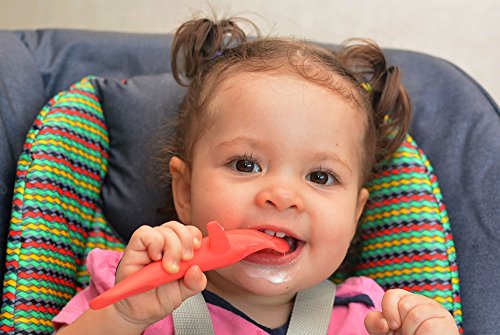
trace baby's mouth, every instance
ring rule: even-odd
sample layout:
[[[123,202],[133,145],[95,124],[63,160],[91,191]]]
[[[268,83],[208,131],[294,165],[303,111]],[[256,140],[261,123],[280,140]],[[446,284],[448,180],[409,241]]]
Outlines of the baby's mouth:
[[[283,232],[276,232],[272,230],[268,229],[264,229],[266,230],[259,230],[271,236],[275,236],[279,238],[281,238],[286,241],[289,247],[289,250],[284,254],[289,254],[293,252],[297,249],[298,244],[298,240],[294,237],[290,236]],[[283,255],[283,254],[276,251],[272,249],[265,249],[260,252],[263,252],[271,254]]]

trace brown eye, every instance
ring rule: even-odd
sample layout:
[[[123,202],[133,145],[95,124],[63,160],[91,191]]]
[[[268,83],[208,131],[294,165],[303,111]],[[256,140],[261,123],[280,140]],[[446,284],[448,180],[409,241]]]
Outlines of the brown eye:
[[[334,184],[336,180],[334,176],[330,173],[326,171],[313,171],[307,175],[306,179],[314,183],[316,183],[322,185],[329,185]]]
[[[239,160],[234,160],[231,165],[232,165],[234,169],[240,172],[247,173],[255,173],[260,172],[262,171],[259,165],[254,161],[247,159],[237,159]]]

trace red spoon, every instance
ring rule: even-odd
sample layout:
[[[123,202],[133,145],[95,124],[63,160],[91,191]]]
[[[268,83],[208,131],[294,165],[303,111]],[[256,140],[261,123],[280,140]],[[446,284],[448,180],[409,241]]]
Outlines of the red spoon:
[[[103,308],[127,297],[150,290],[169,282],[182,278],[192,265],[198,265],[203,272],[231,265],[258,251],[265,249],[272,249],[281,253],[286,253],[289,249],[289,245],[284,239],[269,235],[259,231],[250,229],[238,229],[225,232],[218,222],[207,223],[208,236],[202,239],[200,248],[195,250],[193,259],[186,261],[181,261],[179,265],[179,271],[174,274],[169,273],[163,269],[161,261],[154,262],[128,277],[94,299],[90,303],[90,307],[95,310]]]

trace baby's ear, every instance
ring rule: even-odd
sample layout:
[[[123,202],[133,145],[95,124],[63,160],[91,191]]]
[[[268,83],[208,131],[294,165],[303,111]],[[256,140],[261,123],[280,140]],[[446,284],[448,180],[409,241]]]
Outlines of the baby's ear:
[[[365,188],[363,188],[359,191],[358,196],[356,208],[356,222],[359,222],[360,216],[361,216],[365,205],[367,201],[369,196],[369,191]]]
[[[191,211],[191,180],[189,168],[185,162],[178,157],[174,156],[170,160],[169,165],[170,173],[172,177],[172,191],[175,208],[180,221],[184,224],[191,224],[191,219],[190,215]]]

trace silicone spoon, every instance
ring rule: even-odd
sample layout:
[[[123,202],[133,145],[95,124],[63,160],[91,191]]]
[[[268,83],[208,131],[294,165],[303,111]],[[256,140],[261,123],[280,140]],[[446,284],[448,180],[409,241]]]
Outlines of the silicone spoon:
[[[161,261],[154,262],[128,277],[94,299],[90,303],[90,307],[95,310],[103,308],[127,297],[150,290],[169,282],[182,278],[191,266],[198,265],[203,272],[231,265],[258,251],[265,249],[272,249],[281,253],[286,253],[289,249],[289,245],[284,239],[269,235],[256,230],[246,229],[238,229],[225,232],[218,222],[207,223],[208,236],[202,239],[200,248],[195,250],[193,259],[186,261],[181,261],[179,265],[179,271],[174,274],[169,273],[163,269]]]

